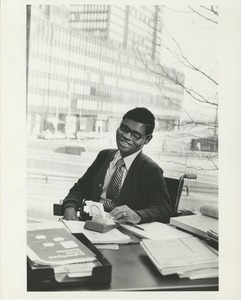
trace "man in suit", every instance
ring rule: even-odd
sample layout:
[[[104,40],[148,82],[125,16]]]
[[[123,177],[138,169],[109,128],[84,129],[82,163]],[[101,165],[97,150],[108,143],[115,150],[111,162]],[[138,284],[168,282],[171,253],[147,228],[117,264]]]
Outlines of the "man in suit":
[[[70,190],[63,202],[64,208],[64,218],[70,220],[78,220],[76,212],[81,206],[84,199],[100,202],[104,205],[105,211],[109,212],[111,217],[118,223],[130,222],[134,224],[156,221],[167,223],[172,213],[170,205],[170,201],[163,175],[163,170],[152,160],[142,152],[142,148],[151,141],[153,132],[155,125],[155,119],[152,113],[147,109],[143,107],[138,107],[129,111],[124,115],[120,125],[116,132],[116,141],[118,149],[107,149],[100,152],[95,160],[86,172]]]

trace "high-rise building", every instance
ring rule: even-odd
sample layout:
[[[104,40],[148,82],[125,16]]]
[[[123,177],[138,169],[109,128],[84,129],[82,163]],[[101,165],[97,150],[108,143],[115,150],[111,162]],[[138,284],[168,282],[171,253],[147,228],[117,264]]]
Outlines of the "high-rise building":
[[[70,25],[73,29],[85,31],[98,37],[108,40],[117,45],[121,45],[128,49],[133,49],[134,47],[138,47],[142,53],[150,52],[153,57],[161,55],[156,48],[157,38],[157,34],[160,38],[162,28],[161,24],[163,13],[159,6],[151,6],[147,7],[137,6],[127,6],[93,5],[73,5],[69,6],[70,18]]]
[[[93,5],[73,5],[67,6],[45,5],[33,5],[28,7],[29,14],[28,23],[29,34],[28,44],[28,130],[29,134],[38,133],[46,129],[61,131],[65,133],[75,133],[79,131],[94,131],[98,132],[115,130],[123,113],[136,106],[145,106],[152,110],[156,117],[160,128],[169,129],[178,124],[181,114],[180,107],[183,100],[183,89],[161,74],[162,70],[153,63],[160,55],[160,49],[155,41],[160,39],[161,30],[160,21],[162,13],[159,7],[155,6],[144,7]],[[145,64],[141,62],[140,57],[146,54],[152,59],[152,70],[154,64],[155,72],[150,72]],[[171,68],[164,67],[169,72],[177,72]],[[175,73],[183,81],[183,74]]]

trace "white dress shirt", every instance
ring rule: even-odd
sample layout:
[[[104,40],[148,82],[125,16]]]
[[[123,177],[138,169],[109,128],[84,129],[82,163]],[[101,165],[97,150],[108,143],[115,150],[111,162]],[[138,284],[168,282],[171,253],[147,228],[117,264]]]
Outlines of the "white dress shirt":
[[[102,190],[100,197],[102,199],[106,199],[106,192],[110,181],[114,173],[116,168],[116,164],[119,159],[122,158],[122,157],[119,150],[118,150],[115,155],[113,159],[110,163],[109,168],[108,168],[106,173]],[[131,166],[131,165],[136,157],[141,151],[141,150],[138,151],[124,158],[123,159],[125,164],[124,169],[121,185],[122,186],[129,170]]]

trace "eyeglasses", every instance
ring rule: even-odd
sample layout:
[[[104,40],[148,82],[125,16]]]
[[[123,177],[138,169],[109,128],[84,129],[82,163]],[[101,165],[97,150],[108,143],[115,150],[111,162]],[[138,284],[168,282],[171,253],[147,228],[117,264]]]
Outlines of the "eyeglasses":
[[[132,131],[126,124],[122,123],[121,123],[119,128],[121,132],[126,134],[131,133],[131,136],[134,141],[138,141],[139,140],[145,136],[147,135],[142,135],[142,134],[136,131]]]

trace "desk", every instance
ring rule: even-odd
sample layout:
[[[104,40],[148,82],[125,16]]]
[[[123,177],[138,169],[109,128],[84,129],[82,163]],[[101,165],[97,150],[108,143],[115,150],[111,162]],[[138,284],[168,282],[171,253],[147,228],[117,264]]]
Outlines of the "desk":
[[[129,244],[127,245],[120,245],[119,250],[100,250],[102,253],[112,265],[112,280],[110,286],[94,286],[76,287],[69,289],[66,288],[62,290],[81,291],[94,291],[98,290],[105,291],[159,291],[218,291],[218,278],[208,279],[191,280],[187,279],[179,279],[177,275],[162,276],[152,263],[140,245],[141,244]]]
[[[133,244],[129,245],[121,245],[119,251],[104,250],[100,250],[112,265],[112,275],[111,290],[158,290],[169,291],[174,290],[178,291],[193,290],[218,290],[218,279],[204,279],[200,280],[181,279],[176,275],[162,276],[155,267],[140,245],[141,244]]]

